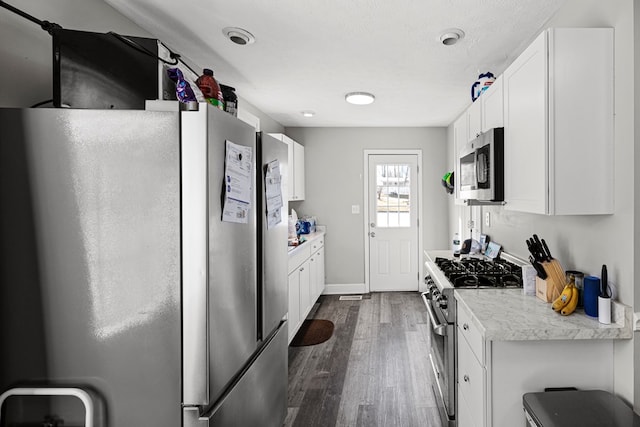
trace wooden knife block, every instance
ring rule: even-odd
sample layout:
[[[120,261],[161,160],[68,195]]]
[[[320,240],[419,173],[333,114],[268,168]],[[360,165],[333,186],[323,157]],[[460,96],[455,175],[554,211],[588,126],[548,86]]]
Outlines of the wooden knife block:
[[[536,276],[536,296],[540,299],[548,303],[552,302],[560,296],[566,284],[566,276],[562,267],[558,261],[554,259],[547,261],[541,263],[544,269],[547,274],[547,278],[544,280]]]
[[[536,292],[535,293],[536,297],[544,302],[549,303],[553,301],[549,299],[547,295],[547,281],[544,279],[539,278],[541,277],[536,276],[535,281],[535,288]]]

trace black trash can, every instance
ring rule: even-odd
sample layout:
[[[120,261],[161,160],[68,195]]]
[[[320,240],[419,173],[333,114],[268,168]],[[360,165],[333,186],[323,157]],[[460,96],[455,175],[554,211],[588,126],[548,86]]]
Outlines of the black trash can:
[[[640,427],[640,417],[619,398],[608,392],[600,390],[565,390],[556,391],[529,393],[523,395],[523,404],[526,418],[531,427]]]

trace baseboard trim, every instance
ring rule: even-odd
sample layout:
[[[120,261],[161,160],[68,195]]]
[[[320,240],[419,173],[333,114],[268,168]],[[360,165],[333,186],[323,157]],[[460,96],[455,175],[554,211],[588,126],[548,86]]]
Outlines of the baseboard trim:
[[[323,293],[325,295],[350,294],[361,294],[368,293],[366,286],[363,282],[362,284],[326,284]]]

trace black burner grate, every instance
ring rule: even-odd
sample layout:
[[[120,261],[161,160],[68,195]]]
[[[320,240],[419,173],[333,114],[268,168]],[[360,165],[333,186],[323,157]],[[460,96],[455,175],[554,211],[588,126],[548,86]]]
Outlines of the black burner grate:
[[[435,263],[442,271],[453,286],[457,288],[515,288],[522,287],[522,270],[520,266],[505,260],[498,260],[492,261],[484,259],[472,258],[464,258],[460,260],[452,260],[444,258],[436,258]]]

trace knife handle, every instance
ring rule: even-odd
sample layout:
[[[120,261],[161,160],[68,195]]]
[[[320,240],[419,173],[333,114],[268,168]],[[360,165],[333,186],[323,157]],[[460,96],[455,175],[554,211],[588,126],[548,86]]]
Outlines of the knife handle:
[[[553,259],[547,244],[545,240],[543,239],[542,238],[541,243],[545,253],[545,255],[548,259],[549,260]]]
[[[606,265],[603,264],[601,272],[601,296],[606,298],[610,297],[608,289],[608,274]]]

